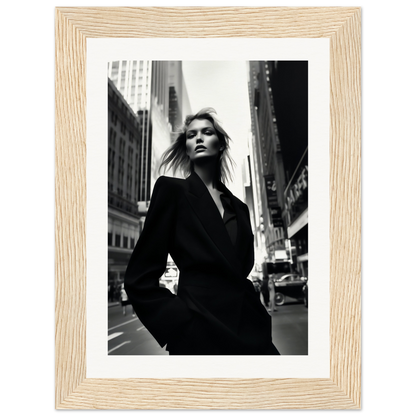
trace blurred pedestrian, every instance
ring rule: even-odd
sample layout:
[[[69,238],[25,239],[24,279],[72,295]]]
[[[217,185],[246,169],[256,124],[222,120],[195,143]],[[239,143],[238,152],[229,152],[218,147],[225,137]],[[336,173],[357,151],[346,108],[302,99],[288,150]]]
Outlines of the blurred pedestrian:
[[[124,288],[124,283],[121,285],[120,296],[121,305],[123,309],[123,314],[125,317],[126,313],[126,307],[127,305],[131,305],[131,302],[130,302],[127,294]],[[132,315],[135,316],[135,312],[132,306]]]
[[[215,110],[211,108],[204,108],[194,115],[186,117],[185,123],[176,140],[163,155],[161,167],[171,167],[174,174],[177,169],[183,170],[187,176],[186,180],[162,176],[156,182],[143,230],[132,254],[125,276],[126,290],[140,320],[162,347],[166,345],[170,355],[280,355],[271,339],[271,318],[262,305],[252,283],[247,277],[254,264],[253,236],[248,207],[231,193],[222,182],[230,175],[229,137],[218,121]],[[158,282],[165,270],[168,252],[180,270],[177,295],[159,286]]]
[[[275,285],[274,281],[275,279],[275,274],[271,274],[273,275],[269,275],[268,281],[269,301],[269,309],[268,307],[269,312],[276,312],[277,310],[275,303],[275,296],[276,298],[275,289]]]

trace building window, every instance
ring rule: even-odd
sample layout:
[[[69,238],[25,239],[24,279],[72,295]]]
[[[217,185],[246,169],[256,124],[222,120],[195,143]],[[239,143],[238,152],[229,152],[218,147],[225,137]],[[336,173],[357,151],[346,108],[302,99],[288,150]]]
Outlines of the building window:
[[[128,238],[129,237],[125,236],[123,238],[123,247],[126,248],[128,247]]]
[[[120,129],[122,134],[125,134],[126,132],[126,124],[123,122],[121,122],[121,126]]]
[[[134,248],[135,244],[134,238],[130,238],[130,248]]]
[[[112,233],[108,233],[108,245],[111,246],[112,246],[112,237],[113,237]]]
[[[114,111],[111,111],[111,120],[114,125],[117,126],[118,117],[117,114],[114,113]]]
[[[115,246],[120,247],[121,245],[121,238],[120,234],[116,234],[115,237]]]

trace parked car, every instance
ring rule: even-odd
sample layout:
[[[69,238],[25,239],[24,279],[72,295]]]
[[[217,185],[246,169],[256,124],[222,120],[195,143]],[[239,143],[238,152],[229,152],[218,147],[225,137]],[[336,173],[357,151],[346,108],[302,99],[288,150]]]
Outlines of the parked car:
[[[302,289],[307,281],[307,277],[302,277],[296,274],[291,273],[285,274],[280,273],[274,277],[275,295],[275,304],[279,306],[284,304],[286,300],[286,296],[302,301],[306,300],[305,299],[305,291]]]

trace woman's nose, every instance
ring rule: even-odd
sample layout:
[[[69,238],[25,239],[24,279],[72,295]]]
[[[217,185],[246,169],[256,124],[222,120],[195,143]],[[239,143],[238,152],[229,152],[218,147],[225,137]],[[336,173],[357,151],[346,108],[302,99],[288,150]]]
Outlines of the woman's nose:
[[[202,140],[202,135],[200,131],[197,136],[197,142],[201,142]]]

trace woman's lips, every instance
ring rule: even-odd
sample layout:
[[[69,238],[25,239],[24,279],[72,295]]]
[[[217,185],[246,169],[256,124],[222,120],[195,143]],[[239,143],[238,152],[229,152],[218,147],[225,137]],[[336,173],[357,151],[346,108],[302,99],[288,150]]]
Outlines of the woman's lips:
[[[195,152],[199,150],[206,150],[206,147],[201,145],[196,147],[195,148]]]

